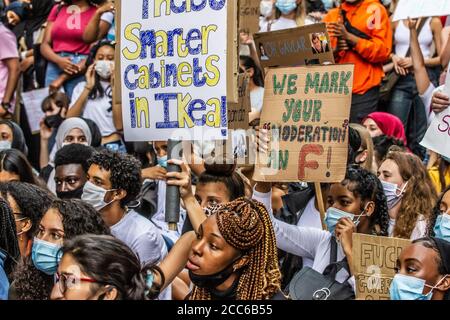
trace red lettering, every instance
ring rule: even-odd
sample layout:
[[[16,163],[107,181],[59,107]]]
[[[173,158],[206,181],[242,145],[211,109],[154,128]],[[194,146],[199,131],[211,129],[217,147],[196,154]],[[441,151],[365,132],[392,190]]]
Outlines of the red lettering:
[[[323,146],[315,144],[306,144],[308,145],[304,145],[300,151],[299,155],[298,170],[298,176],[299,180],[304,180],[305,176],[305,170],[306,168],[314,170],[318,169],[319,165],[317,161],[307,161],[306,158],[309,154],[322,155],[324,151]]]

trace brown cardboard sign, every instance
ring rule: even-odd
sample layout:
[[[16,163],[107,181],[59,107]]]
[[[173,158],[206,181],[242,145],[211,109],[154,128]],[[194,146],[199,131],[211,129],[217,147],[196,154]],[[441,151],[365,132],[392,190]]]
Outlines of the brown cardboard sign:
[[[277,31],[257,33],[254,37],[258,54],[260,58],[260,62],[263,67],[298,66],[303,65],[334,64],[334,59],[330,41],[325,24],[321,23],[301,27]]]
[[[228,119],[228,129],[249,129],[249,113],[251,110],[250,97],[250,93],[248,87],[248,78],[245,78],[243,74],[240,74],[238,78],[239,87],[238,92],[239,99],[238,103],[229,102],[227,105]]]
[[[249,34],[256,34],[259,30],[260,6],[261,0],[239,0],[239,32],[243,32]]]
[[[412,242],[410,240],[395,238],[374,236],[362,234],[353,234],[353,268],[356,284],[356,299],[363,300],[390,300],[389,291],[390,285],[395,274],[396,261],[402,250]]]
[[[267,153],[258,152],[254,180],[258,181],[279,182],[325,182],[332,183],[341,181],[345,178],[348,147],[348,128],[352,94],[353,76],[354,65],[330,65],[324,66],[273,68],[269,69],[265,79],[265,90],[264,103],[261,116],[261,127],[269,130],[270,145]]]
[[[239,63],[239,56],[238,27],[238,10],[237,1],[227,1],[227,10],[228,15],[227,30],[227,75],[226,73],[227,81],[227,101],[230,102],[238,103],[238,85]]]

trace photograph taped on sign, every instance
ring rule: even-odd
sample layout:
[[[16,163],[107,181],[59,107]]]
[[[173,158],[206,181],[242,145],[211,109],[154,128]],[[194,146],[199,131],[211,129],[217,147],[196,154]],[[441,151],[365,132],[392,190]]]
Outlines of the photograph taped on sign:
[[[324,23],[317,24],[283,30],[268,32],[262,32],[254,35],[254,39],[262,67],[271,67],[294,66],[318,64],[324,65],[327,64],[334,64],[334,58],[333,53],[330,49],[330,39],[326,27]],[[322,49],[318,50],[314,50],[313,37],[319,39]]]

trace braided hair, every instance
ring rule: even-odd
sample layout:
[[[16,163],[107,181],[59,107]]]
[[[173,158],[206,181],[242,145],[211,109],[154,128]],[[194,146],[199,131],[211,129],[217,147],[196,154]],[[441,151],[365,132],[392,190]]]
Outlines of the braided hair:
[[[16,262],[20,256],[20,252],[16,232],[16,227],[14,217],[11,209],[5,200],[0,199],[0,208],[1,212],[0,221],[0,249],[6,254],[6,258],[4,266],[4,270],[6,274],[10,274],[13,270]]]
[[[342,185],[349,185],[348,189],[361,198],[361,207],[363,201],[374,201],[375,205],[375,209],[373,213],[369,218],[370,227],[372,228],[372,233],[381,236],[387,236],[388,234],[389,219],[387,203],[382,184],[378,178],[372,173],[358,166],[351,166],[347,169],[346,178],[342,181]],[[377,225],[381,228],[379,231],[374,230]],[[362,206],[360,210],[365,210]]]
[[[256,300],[269,299],[280,290],[281,280],[281,274],[279,270],[277,253],[276,240],[270,217],[264,205],[256,201],[247,199],[242,197],[232,202],[217,206],[213,211],[216,217],[217,224],[220,232],[227,243],[247,255],[249,259],[247,264],[243,269],[239,279],[237,290],[237,300]],[[189,298],[193,300],[211,300],[211,293],[205,288],[194,287],[193,291]]]

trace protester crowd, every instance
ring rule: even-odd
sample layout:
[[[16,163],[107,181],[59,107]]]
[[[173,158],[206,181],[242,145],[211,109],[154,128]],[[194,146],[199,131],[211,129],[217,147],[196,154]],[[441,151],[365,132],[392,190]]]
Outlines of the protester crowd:
[[[336,64],[354,64],[354,78],[350,119],[347,169],[345,178],[338,183],[316,185],[308,183],[265,183],[253,181],[254,167],[219,163],[218,156],[207,162],[198,150],[206,147],[193,143],[184,148],[185,156],[182,160],[168,158],[168,141],[133,142],[124,139],[121,105],[113,103],[116,60],[115,4],[107,0],[0,0],[0,299],[19,300],[73,299],[80,300],[254,300],[305,297],[314,287],[318,275],[332,275],[342,289],[329,299],[355,299],[355,281],[352,237],[354,233],[412,240],[398,256],[395,275],[389,287],[392,300],[450,300],[450,159],[419,144],[435,116],[450,107],[450,99],[444,88],[450,56],[450,17],[430,17],[392,22],[397,0],[260,0],[260,33],[326,22]],[[265,149],[268,131],[258,126],[262,109],[272,107],[264,102],[264,76],[253,35],[240,32],[239,70],[249,78],[251,111],[249,115],[250,125],[257,129],[258,152]],[[48,96],[42,103],[43,117],[38,134],[31,130],[22,93],[48,88]],[[175,186],[180,190],[180,219],[175,228],[169,228],[165,218],[167,188]],[[289,292],[292,281],[299,279],[304,284]],[[374,7],[377,11],[377,25],[370,27]],[[178,165],[180,172],[167,172],[168,165]],[[323,221],[319,209],[323,206],[326,212]]]

